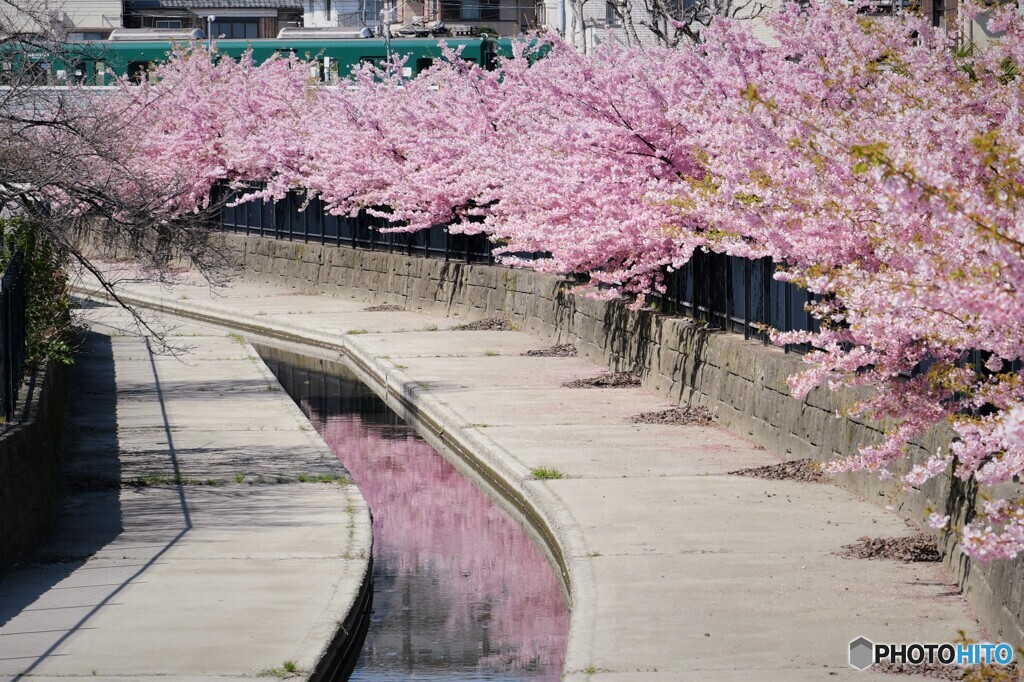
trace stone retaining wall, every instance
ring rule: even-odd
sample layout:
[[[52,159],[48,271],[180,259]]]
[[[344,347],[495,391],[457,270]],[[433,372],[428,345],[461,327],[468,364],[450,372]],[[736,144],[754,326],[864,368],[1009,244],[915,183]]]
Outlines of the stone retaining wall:
[[[785,379],[804,366],[801,358],[734,334],[710,330],[693,320],[628,309],[623,303],[597,301],[573,294],[567,280],[526,270],[445,262],[440,260],[227,234],[224,245],[241,259],[245,278],[379,304],[386,303],[469,319],[506,315],[520,327],[555,343],[573,343],[584,355],[617,371],[632,370],[641,374],[644,385],[679,403],[708,406],[721,426],[745,436],[789,459],[801,457],[829,460],[855,453],[858,447],[880,438],[879,424],[835,415],[858,396],[818,389],[801,401],[790,396]],[[946,561],[992,640],[1024,645],[1024,559],[985,566],[973,563],[960,552],[955,536],[941,538]],[[842,476],[839,484],[863,496],[892,507],[903,516],[919,524],[931,509],[951,514],[962,523],[977,493],[944,479],[932,481],[920,491],[903,491],[893,482],[884,482],[866,474]],[[949,442],[950,431],[938,428],[911,449],[915,460]]]
[[[45,370],[39,371],[22,391],[18,406],[27,404],[25,418],[11,425],[3,425],[0,429],[0,573],[33,545],[44,539],[55,523],[58,501],[58,472],[69,387],[67,366],[53,364]]]

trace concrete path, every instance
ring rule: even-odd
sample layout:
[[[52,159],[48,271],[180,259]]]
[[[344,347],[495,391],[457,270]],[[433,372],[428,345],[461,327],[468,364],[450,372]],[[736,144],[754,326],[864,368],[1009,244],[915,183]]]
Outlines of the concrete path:
[[[428,438],[466,456],[525,504],[554,539],[571,586],[572,618],[566,680],[755,680],[892,679],[889,675],[855,672],[847,664],[848,643],[859,635],[890,642],[946,642],[962,630],[979,637],[978,627],[942,565],[844,559],[834,552],[863,536],[898,536],[910,533],[899,518],[834,486],[728,476],[726,471],[778,461],[761,448],[715,427],[630,424],[630,416],[671,406],[653,393],[639,388],[577,389],[562,386],[568,380],[597,375],[602,369],[580,358],[525,357],[523,352],[549,344],[520,332],[455,330],[461,320],[408,312],[367,312],[365,302],[305,294],[260,283],[238,282],[212,297],[202,285],[184,284],[171,290],[138,284],[127,290],[134,302],[220,322],[249,332],[307,344],[335,357],[342,356],[396,407],[424,421]],[[531,470],[551,466],[566,475],[560,480],[534,480]]]
[[[308,673],[334,641],[340,625],[361,596],[370,561],[370,518],[364,500],[332,454],[243,338],[189,323],[175,329],[174,340],[194,347],[182,360],[153,353],[149,340],[120,331],[129,321],[121,309],[99,305],[85,312],[90,329],[74,370],[65,457],[65,495],[58,532],[35,559],[0,577],[0,679],[63,679],[72,678],[188,680],[254,678],[293,666]],[[298,483],[299,475],[332,482]]]

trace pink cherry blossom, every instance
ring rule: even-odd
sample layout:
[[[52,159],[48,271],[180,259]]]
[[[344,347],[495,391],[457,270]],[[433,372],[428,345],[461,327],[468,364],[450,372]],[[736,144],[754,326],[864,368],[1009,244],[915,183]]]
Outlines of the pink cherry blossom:
[[[139,162],[156,185],[181,185],[176,210],[200,210],[215,182],[265,182],[264,197],[297,191],[320,197],[334,214],[372,213],[390,219],[390,229],[414,231],[441,222],[455,232],[486,232],[509,263],[549,272],[583,274],[594,296],[642,296],[661,287],[664,269],[681,267],[697,249],[775,260],[778,280],[794,282],[817,294],[821,331],[777,334],[777,343],[811,343],[808,370],[790,381],[799,398],[815,387],[871,389],[853,411],[886,425],[885,437],[831,467],[890,475],[910,443],[945,423],[957,433],[953,445],[912,468],[905,482],[916,487],[947,472],[988,485],[1007,483],[1024,471],[1024,221],[1019,211],[1024,195],[1023,18],[1008,9],[986,9],[1004,36],[985,52],[959,49],[959,38],[910,15],[868,18],[841,3],[825,1],[804,8],[788,4],[768,21],[778,41],[765,45],[745,22],[717,21],[703,33],[703,44],[641,51],[609,45],[581,55],[555,37],[543,38],[545,57],[531,60],[526,44],[496,72],[461,62],[453,52],[414,81],[367,67],[342,87],[316,87],[295,59],[214,61],[202,49],[177,54],[152,85],[126,86],[107,106],[128,122]],[[981,560],[1010,557],[1024,549],[1017,501],[964,527],[964,551]],[[518,252],[545,252],[549,257],[521,263]]]

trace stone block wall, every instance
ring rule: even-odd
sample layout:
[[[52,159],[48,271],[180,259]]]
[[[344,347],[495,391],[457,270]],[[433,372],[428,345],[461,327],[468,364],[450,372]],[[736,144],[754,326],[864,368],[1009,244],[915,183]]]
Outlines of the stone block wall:
[[[818,388],[801,401],[790,396],[786,379],[804,366],[803,358],[737,335],[713,330],[691,319],[630,310],[620,302],[603,302],[573,294],[568,280],[527,270],[444,262],[440,260],[227,234],[223,245],[240,259],[245,278],[377,304],[387,303],[471,320],[506,315],[520,327],[555,343],[573,343],[582,354],[617,371],[631,370],[641,374],[644,385],[679,403],[708,406],[720,425],[774,451],[786,459],[806,457],[827,461],[857,453],[857,448],[881,438],[882,426],[867,420],[836,416],[859,396]],[[985,566],[971,562],[960,551],[954,535],[939,538],[947,563],[992,639],[1024,646],[1024,559]],[[904,517],[920,524],[931,509],[951,514],[962,523],[970,513],[977,492],[945,479],[934,479],[921,490],[903,491],[895,481],[885,482],[872,475],[844,475],[837,482],[857,494],[893,508]],[[949,443],[951,432],[938,428],[910,448],[913,462]]]
[[[51,365],[47,369],[37,372],[22,391],[23,404],[27,405],[24,418],[12,424],[0,426],[0,572],[46,536],[55,523],[58,501],[58,473],[69,387],[68,368],[62,365]]]

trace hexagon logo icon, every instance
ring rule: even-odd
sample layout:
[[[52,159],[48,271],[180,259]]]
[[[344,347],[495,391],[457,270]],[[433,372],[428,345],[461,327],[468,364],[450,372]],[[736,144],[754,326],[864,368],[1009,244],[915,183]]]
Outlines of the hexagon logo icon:
[[[849,649],[849,662],[851,666],[859,670],[864,670],[873,664],[874,658],[874,646],[872,642],[865,637],[862,636],[850,642]]]

